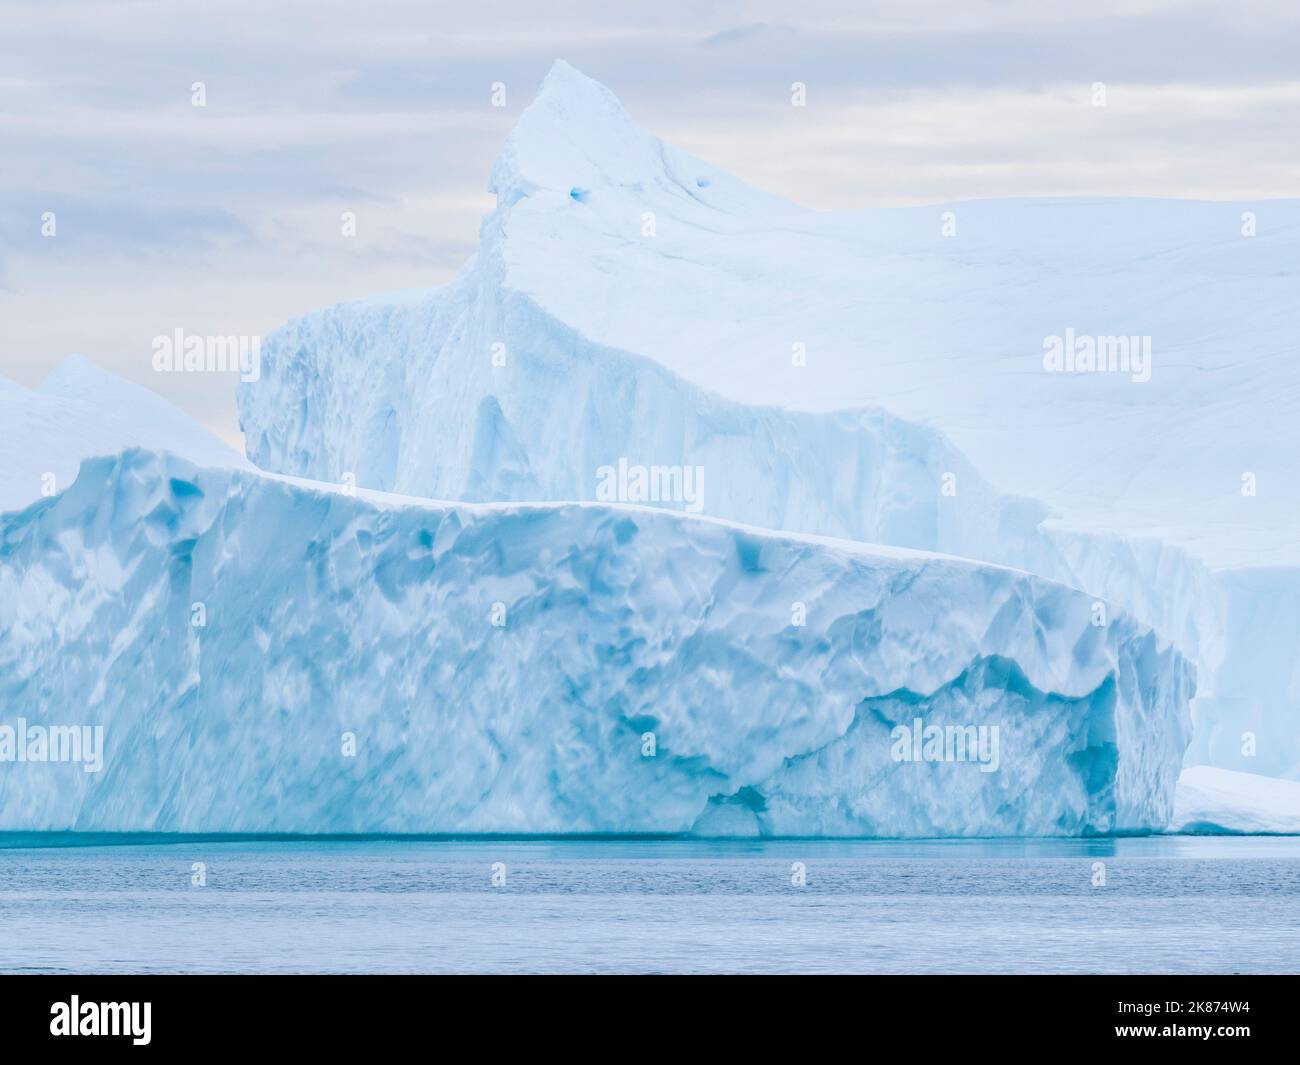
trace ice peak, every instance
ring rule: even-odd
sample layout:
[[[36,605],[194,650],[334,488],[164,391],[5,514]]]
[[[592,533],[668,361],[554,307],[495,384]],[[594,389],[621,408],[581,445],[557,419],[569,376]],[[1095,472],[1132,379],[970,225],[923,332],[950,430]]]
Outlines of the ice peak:
[[[555,98],[581,105],[585,102],[593,103],[598,102],[604,106],[611,106],[621,111],[621,104],[611,91],[601,83],[583,73],[563,59],[556,59],[541,83],[534,102],[546,98]]]
[[[532,103],[525,109],[498,156],[488,186],[506,206],[541,189],[583,194],[601,186],[637,186],[652,180],[663,168],[660,143],[633,122],[613,93],[563,60],[555,60]]]
[[[82,392],[95,385],[103,386],[118,383],[119,379],[84,356],[77,354],[71,354],[62,359],[46,376],[40,386],[40,392],[47,394],[65,394]]]

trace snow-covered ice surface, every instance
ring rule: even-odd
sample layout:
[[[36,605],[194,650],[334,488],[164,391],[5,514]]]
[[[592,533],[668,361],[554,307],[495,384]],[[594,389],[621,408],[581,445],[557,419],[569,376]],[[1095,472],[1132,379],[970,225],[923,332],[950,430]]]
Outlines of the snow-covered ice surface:
[[[1300,782],[1286,780],[1205,766],[1186,769],[1178,780],[1175,795],[1174,815],[1169,827],[1169,832],[1191,834],[1279,834],[1300,835]]]
[[[840,213],[810,212],[758,191],[640,130],[607,90],[558,62],[504,147],[490,177],[498,208],[483,221],[480,251],[453,283],[426,296],[374,297],[297,319],[265,341],[261,381],[239,386],[240,412],[251,459],[268,470],[449,500],[595,499],[601,465],[702,466],[705,513],[749,524],[950,553],[1026,569],[1121,605],[1179,647],[1198,668],[1197,730],[1188,760],[1300,776],[1300,687],[1292,678],[1300,646],[1300,372],[1292,350],[1299,331],[1300,200],[1245,204],[1133,200],[1014,200]],[[1043,342],[1070,329],[1077,335],[1150,337],[1152,373],[1047,373]],[[1269,613],[1283,621],[1260,647],[1251,571],[1268,565]],[[1258,757],[1241,758],[1241,734],[1256,732]],[[1243,236],[1243,212],[1253,214],[1258,235]]]
[[[417,504],[233,469],[203,469],[167,454],[134,450],[87,462],[70,490],[0,520],[0,706],[33,724],[103,724],[106,765],[96,774],[76,764],[10,764],[0,776],[0,828],[252,832],[664,832],[859,835],[1059,835],[1163,828],[1188,735],[1192,671],[1180,655],[1122,612],[1094,626],[1090,596],[1015,570],[915,552],[775,533],[648,508],[589,504]],[[998,772],[967,762],[894,762],[890,729],[920,718],[928,725],[998,725]],[[356,757],[344,756],[344,733],[356,735]],[[794,603],[805,604],[806,625],[792,625]]]
[[[249,468],[247,461],[196,422],[151,391],[106,372],[83,357],[72,356],[62,361],[34,391],[0,376],[0,512],[19,509],[72,483],[84,458],[111,455],[131,446],[163,448],[203,465]]]

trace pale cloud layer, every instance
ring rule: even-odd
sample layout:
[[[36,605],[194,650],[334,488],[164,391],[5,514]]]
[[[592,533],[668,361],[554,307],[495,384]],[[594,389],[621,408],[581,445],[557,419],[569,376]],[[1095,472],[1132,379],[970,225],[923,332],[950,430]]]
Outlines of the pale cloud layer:
[[[1126,195],[1249,200],[1296,196],[1300,179],[1300,11],[1293,3],[1197,4],[1160,2],[716,3],[388,3],[0,3],[0,373],[31,385],[74,350],[163,393],[232,441],[237,439],[230,381],[149,372],[149,341],[180,326],[190,333],[263,334],[303,311],[378,291],[432,286],[446,281],[474,249],[480,217],[493,203],[483,188],[496,150],[552,61],[561,56],[608,85],[646,128],[764,188],[813,207],[839,209],[1005,196]],[[347,209],[359,217],[355,239],[340,239],[339,215]],[[788,106],[793,81],[807,83],[808,107]],[[507,108],[489,107],[490,85],[507,84]],[[40,237],[40,217],[56,211],[58,238]],[[206,83],[208,107],[190,106],[194,81]],[[1092,83],[1106,83],[1106,108],[1091,106]]]

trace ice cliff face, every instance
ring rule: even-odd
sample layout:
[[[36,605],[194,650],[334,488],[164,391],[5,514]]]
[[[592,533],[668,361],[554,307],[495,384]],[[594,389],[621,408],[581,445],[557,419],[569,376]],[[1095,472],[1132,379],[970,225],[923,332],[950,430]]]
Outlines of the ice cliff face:
[[[918,835],[1070,834],[1163,827],[1187,736],[1192,672],[1181,656],[1122,613],[1094,625],[1091,597],[1020,572],[939,556],[778,534],[641,507],[588,505],[443,505],[349,492],[237,470],[202,469],[165,454],[137,450],[87,462],[70,490],[0,519],[0,707],[34,725],[94,723],[105,727],[102,772],[64,764],[6,764],[0,774],[0,829],[366,832],[657,832]],[[998,727],[997,745],[981,761],[896,760],[895,726],[907,731],[919,717],[926,725]]]
[[[1300,495],[1300,425],[1294,417],[1295,363],[1280,354],[1300,327],[1294,289],[1300,206],[1104,201],[1013,201],[830,215],[802,210],[759,192],[636,128],[609,91],[558,63],[504,147],[490,177],[499,205],[483,223],[480,252],[451,285],[422,297],[362,300],[298,319],[264,342],[262,380],[239,388],[250,458],[267,470],[435,498],[473,501],[598,499],[598,470],[619,461],[705,471],[704,513],[752,525],[949,553],[1025,569],[1122,606],[1179,647],[1198,669],[1196,760],[1268,773],[1300,774],[1295,688],[1279,685],[1298,648],[1270,638],[1264,662],[1238,574],[1264,562],[1286,575],[1270,605],[1289,633],[1300,616]],[[1048,373],[1044,344],[1067,333],[1150,340],[1150,373]],[[1256,723],[1255,754],[1240,755],[1247,721]],[[1257,236],[1243,237],[1243,213],[1259,214]]]
[[[1196,701],[1198,728],[1187,758],[1190,765],[1204,765],[1300,780],[1300,569],[1289,567],[1255,567],[1218,573],[1216,581],[1224,596],[1229,641],[1213,694]]]

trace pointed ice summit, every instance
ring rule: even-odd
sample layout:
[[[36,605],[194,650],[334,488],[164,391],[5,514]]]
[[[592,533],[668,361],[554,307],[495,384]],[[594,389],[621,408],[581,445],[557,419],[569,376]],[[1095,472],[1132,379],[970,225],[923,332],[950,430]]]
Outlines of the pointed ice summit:
[[[634,123],[612,92],[562,60],[557,60],[504,144],[492,170],[488,185],[502,207],[511,207],[524,197],[543,192],[545,203],[564,199],[587,204],[611,194],[621,193],[639,197],[639,203],[674,201],[716,206],[719,197],[749,201],[754,208],[779,209],[782,201],[751,189],[725,173],[657,139]]]
[[[556,62],[546,77],[538,93],[503,146],[489,180],[489,188],[505,205],[540,190],[580,195],[594,188],[637,184],[662,167],[657,142],[633,124],[614,95],[561,60]]]

